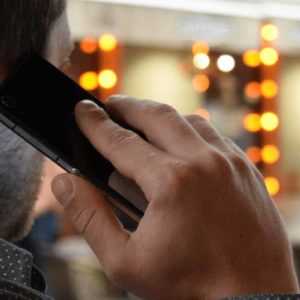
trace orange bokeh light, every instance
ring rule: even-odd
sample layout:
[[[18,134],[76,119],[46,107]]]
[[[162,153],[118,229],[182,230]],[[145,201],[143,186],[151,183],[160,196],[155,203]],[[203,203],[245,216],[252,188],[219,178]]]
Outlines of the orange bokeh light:
[[[98,76],[98,81],[101,88],[108,89],[112,89],[117,84],[118,80],[117,74],[112,70],[108,69],[101,71]]]
[[[198,41],[193,44],[192,51],[194,55],[201,53],[204,54],[208,54],[210,49],[209,50],[209,46],[206,42],[202,41]]]
[[[265,180],[265,184],[268,191],[271,196],[276,196],[280,191],[280,184],[279,180],[275,177],[266,177]]]
[[[259,82],[252,81],[254,82],[249,82],[245,87],[245,95],[250,99],[256,100],[260,98],[261,94],[261,86]]]
[[[262,155],[262,159],[264,163],[269,164],[273,164],[277,162],[280,158],[280,152],[277,146],[273,145],[267,145],[263,147],[261,155]]]
[[[271,112],[266,112],[262,114],[260,122],[261,123],[261,127],[266,131],[270,132],[275,130],[278,128],[279,124],[279,119],[277,115],[275,113]]]
[[[279,36],[279,32],[278,27],[273,24],[265,24],[261,29],[261,35],[264,40],[267,41],[271,42],[276,40]]]
[[[243,121],[244,127],[247,131],[255,133],[256,132],[260,131],[261,128],[260,115],[256,113],[250,113],[245,116]]]
[[[208,121],[210,121],[210,115],[209,111],[205,110],[207,109],[202,108],[198,108],[195,112],[194,114],[197,115],[201,116],[203,118]]]
[[[251,147],[246,150],[247,157],[255,164],[259,163],[261,160],[261,149],[258,147]]]
[[[264,80],[261,85],[261,89],[262,95],[266,98],[273,98],[277,96],[278,92],[278,87],[277,83],[273,80]]]
[[[79,79],[79,83],[82,88],[88,91],[92,91],[98,88],[98,82],[97,73],[92,71],[90,71],[82,74]]]
[[[275,65],[278,61],[279,59],[279,55],[276,49],[269,47],[265,47],[267,48],[263,48],[260,53],[260,57],[261,61],[264,65],[269,66]]]
[[[243,61],[245,65],[249,67],[254,68],[259,66],[261,62],[260,59],[260,55],[258,51],[254,49],[246,51],[243,55]]]
[[[96,52],[98,47],[97,40],[95,38],[91,37],[87,37],[83,39],[82,39],[80,43],[80,47],[81,51],[87,54],[92,54]]]
[[[195,75],[195,77],[193,79],[193,86],[196,91],[200,93],[204,93],[205,92],[209,89],[210,85],[210,81],[207,75],[203,74],[197,74],[199,75]]]
[[[99,39],[99,47],[102,51],[107,52],[109,52],[115,50],[118,44],[118,42],[115,36],[111,34],[107,33],[105,34],[103,34]]]

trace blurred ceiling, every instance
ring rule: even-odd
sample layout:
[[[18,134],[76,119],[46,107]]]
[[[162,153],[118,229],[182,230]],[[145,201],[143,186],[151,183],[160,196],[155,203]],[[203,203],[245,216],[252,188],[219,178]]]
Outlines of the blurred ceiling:
[[[282,52],[298,55],[300,51],[300,0],[282,0],[278,1],[246,0],[142,0],[69,0],[69,12],[73,33],[77,39],[88,35],[97,36],[108,31],[117,35],[120,40],[127,44],[151,47],[172,48],[188,48],[196,40],[207,40],[211,46],[224,50],[240,52],[248,48],[258,48],[260,43],[259,34],[260,23],[264,20],[271,20],[279,26],[281,34],[277,45]]]

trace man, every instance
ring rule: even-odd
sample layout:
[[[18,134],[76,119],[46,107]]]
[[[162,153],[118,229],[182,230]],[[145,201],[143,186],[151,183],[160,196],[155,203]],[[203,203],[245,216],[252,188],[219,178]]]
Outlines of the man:
[[[267,293],[298,293],[298,287],[292,262],[290,247],[280,217],[266,191],[260,174],[234,145],[222,138],[207,122],[197,117],[182,118],[171,107],[150,102],[139,102],[123,97],[115,97],[108,102],[107,107],[111,114],[143,132],[147,137],[148,143],[135,134],[118,126],[98,107],[87,101],[77,106],[76,113],[79,126],[97,149],[113,163],[120,173],[134,181],[143,192],[150,204],[136,232],[130,234],[121,227],[101,192],[82,179],[69,175],[61,175],[53,183],[53,190],[77,228],[83,234],[102,263],[108,276],[118,285],[145,299],[219,299],[226,297]],[[0,46],[1,78],[5,77],[21,52],[36,49],[58,67],[63,67],[70,51],[70,37],[64,9],[64,0],[1,0],[0,5],[1,39]],[[43,293],[44,285],[40,276],[30,263],[30,256],[2,240],[0,247],[0,299],[48,299]],[[12,212],[6,220],[14,219],[15,231],[24,226],[25,218],[17,219]],[[31,185],[35,176],[28,175],[25,187]],[[26,205],[19,210],[28,212],[20,215],[30,215],[30,208]],[[3,232],[3,238],[15,238]],[[25,204],[20,200],[15,206]],[[5,209],[3,200],[0,209]]]
[[[220,136],[204,119],[194,116],[183,118],[171,107],[149,101],[137,101],[124,96],[114,96],[107,103],[107,109],[110,114],[137,129],[147,137],[147,142],[134,133],[119,126],[101,109],[88,100],[77,105],[76,114],[78,124],[83,132],[100,153],[110,160],[120,173],[131,179],[140,187],[150,204],[136,232],[130,234],[124,230],[116,220],[102,193],[83,179],[70,175],[60,175],[53,183],[53,190],[60,202],[64,205],[67,214],[95,252],[109,277],[118,285],[145,299],[157,300],[174,299],[202,299],[215,300],[227,297],[268,294],[277,294],[276,299],[280,299],[280,294],[294,294],[298,292],[298,284],[295,275],[289,243],[280,217],[264,186],[262,176],[234,144]]]
[[[0,130],[0,248],[0,299],[48,299],[44,294],[45,284],[41,275],[32,265],[32,256],[28,253],[19,249],[5,241],[15,241],[20,239],[29,231],[35,213],[33,209],[40,186],[40,180],[42,173],[43,158],[40,154],[10,131],[1,125]],[[38,52],[59,68],[63,68],[67,65],[72,46],[65,11],[66,4],[64,0],[0,0],[0,81],[5,79],[11,68],[19,57],[26,52],[33,50]]]

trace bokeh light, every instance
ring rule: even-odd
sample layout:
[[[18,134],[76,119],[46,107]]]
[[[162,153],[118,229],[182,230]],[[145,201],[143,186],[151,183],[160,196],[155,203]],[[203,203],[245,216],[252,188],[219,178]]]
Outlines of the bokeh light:
[[[255,164],[258,164],[261,160],[261,149],[258,147],[253,147],[255,146],[251,147],[246,150],[246,154],[249,159]]]
[[[195,112],[194,114],[197,115],[201,116],[203,118],[208,121],[210,121],[211,116],[210,115],[209,111],[205,110],[207,109],[202,108],[198,108]]]
[[[255,113],[250,113],[245,116],[243,121],[244,127],[247,131],[254,133],[259,132],[261,129],[261,121],[260,123],[261,118],[259,114]]]
[[[98,80],[97,73],[92,71],[90,71],[82,74],[79,79],[79,83],[82,88],[88,91],[92,91],[98,88]]]
[[[98,76],[98,80],[100,87],[104,88],[105,89],[110,89],[114,87],[117,83],[118,82],[118,78],[116,74],[113,70],[107,69],[102,71],[101,71]]]
[[[261,89],[262,95],[266,98],[273,98],[277,96],[278,91],[278,87],[277,83],[273,80],[264,80],[261,85]]]
[[[265,24],[261,29],[261,35],[264,40],[267,41],[271,42],[276,40],[277,39],[279,35],[279,31],[277,27],[273,24]]]
[[[206,54],[208,54],[210,49],[209,50],[209,46],[206,42],[202,41],[198,41],[193,44],[192,51],[194,55],[201,53]]]
[[[92,54],[96,52],[98,48],[97,40],[95,38],[91,37],[87,37],[83,39],[82,39],[80,43],[80,47],[81,51],[87,54]]]
[[[268,191],[271,196],[276,196],[280,191],[280,184],[279,180],[275,177],[266,177],[265,180],[265,184]]]
[[[193,60],[195,67],[201,70],[204,70],[209,67],[210,63],[210,59],[208,55],[203,53],[199,53],[195,55]]]
[[[107,52],[109,52],[115,50],[117,46],[118,42],[115,36],[111,34],[107,33],[108,34],[103,34],[99,39],[99,47],[102,51]]]
[[[207,75],[203,74],[197,74],[199,75],[195,75],[195,77],[193,79],[193,86],[196,91],[200,93],[204,93],[205,92],[209,89],[210,85],[210,81]]]
[[[277,162],[280,158],[280,152],[277,146],[273,145],[267,145],[263,147],[261,155],[262,157],[263,162],[267,164],[273,164]]]
[[[230,55],[222,55],[218,58],[217,63],[217,65],[220,71],[227,73],[233,71],[234,67],[235,69],[236,63],[234,57]]]
[[[260,98],[261,94],[261,86],[259,82],[252,81],[254,82],[249,82],[245,87],[245,91],[244,91],[247,98],[254,100],[258,100]]]
[[[260,57],[261,61],[264,65],[269,66],[275,65],[278,61],[279,59],[279,55],[276,49],[269,47],[265,47],[267,48],[263,48],[260,53]]]
[[[260,55],[258,51],[254,49],[250,49],[252,50],[247,50],[243,55],[243,61],[246,66],[253,68],[255,68],[259,66],[261,62],[260,57]]]
[[[270,132],[275,130],[278,128],[279,124],[279,119],[277,115],[275,113],[271,112],[266,112],[262,114],[260,122],[261,123],[261,127],[266,131]]]

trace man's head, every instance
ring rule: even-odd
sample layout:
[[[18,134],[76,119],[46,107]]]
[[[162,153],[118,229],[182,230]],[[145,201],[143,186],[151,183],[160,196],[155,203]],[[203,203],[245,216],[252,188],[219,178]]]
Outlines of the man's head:
[[[33,50],[39,53],[58,68],[63,68],[68,61],[72,47],[67,19],[65,11],[66,0],[0,0],[0,80],[4,80],[11,68],[22,55]],[[0,237],[9,240],[15,240],[20,238],[27,232],[30,223],[33,206],[39,192],[41,173],[43,160],[40,154],[9,130],[0,125]]]

